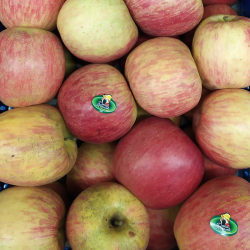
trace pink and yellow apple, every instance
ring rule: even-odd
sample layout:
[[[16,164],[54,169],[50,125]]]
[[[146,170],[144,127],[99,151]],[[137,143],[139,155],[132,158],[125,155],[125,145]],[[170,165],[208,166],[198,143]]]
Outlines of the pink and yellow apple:
[[[57,27],[64,43],[71,53],[82,60],[94,63],[105,63],[113,61],[121,57],[131,50],[138,38],[138,29],[130,15],[128,10],[123,0],[109,0],[108,2],[104,0],[98,1],[86,0],[82,1],[76,0],[67,0],[64,4],[59,13],[57,21]]]
[[[84,245],[84,250],[97,249],[108,250],[113,249],[126,250],[130,249],[145,250],[147,247],[149,239],[149,218],[146,209],[140,201],[130,192],[123,186],[117,183],[107,182],[103,182],[92,186],[83,191],[73,202],[67,216],[66,227],[67,237],[71,247],[75,250],[82,250]]]
[[[106,143],[100,144],[95,144],[84,142],[79,148],[76,163],[72,169],[67,175],[66,184],[67,182],[67,189],[72,196],[75,197],[81,193],[85,189],[95,184],[102,182],[110,182],[115,181],[113,173],[113,157],[117,142]]]
[[[195,33],[192,46],[193,56],[197,66],[200,76],[202,79],[202,84],[207,88],[212,90],[215,89],[242,88],[250,86],[250,32],[249,34],[250,26],[250,19],[242,16],[226,15],[215,15],[207,18],[200,24]]]
[[[65,223],[66,215],[65,206],[60,196],[55,192],[47,188],[37,187],[12,187],[5,190],[0,193],[0,205],[1,209],[0,218],[1,225],[0,230],[0,249],[5,250],[43,249],[58,250],[63,250],[64,248],[66,236],[65,231]]]
[[[239,0],[202,0],[203,4],[206,5],[222,4],[224,4],[231,5],[231,6],[237,3]]]
[[[178,35],[183,34],[190,30],[198,24],[202,17],[203,13],[203,7],[202,0],[191,0],[187,1],[179,0],[167,0],[169,1],[161,0],[125,0],[126,5],[127,5],[131,15],[137,24],[143,32],[149,35],[154,36],[174,36]]]
[[[24,27],[42,29],[51,31],[55,29],[56,25],[57,17],[61,8],[65,1],[66,0],[28,0],[30,1],[22,0],[1,0],[0,5],[0,19],[3,25],[7,28],[20,27]]]
[[[106,143],[114,141],[125,135],[132,127],[136,119],[136,105],[133,96],[123,75],[115,68],[106,64],[90,64],[79,69],[69,76],[60,89],[58,96],[58,104],[69,130],[80,140],[91,143]],[[97,103],[94,101],[98,99]],[[105,103],[109,104],[108,107]],[[108,97],[110,100],[106,100]]]
[[[166,37],[160,37],[151,39],[141,44],[130,53],[126,61],[125,68],[125,74],[135,98],[139,105],[150,114],[163,118],[168,118],[182,115],[197,105],[201,97],[202,86],[200,77],[196,66],[189,49],[187,47],[184,43],[177,39]]]
[[[6,105],[12,107],[19,107],[35,105],[36,104],[47,103],[52,100],[57,93],[63,81],[65,73],[65,57],[62,44],[57,36],[50,32],[38,29],[28,28],[12,28],[4,30],[0,34],[0,89],[0,100]]]
[[[60,179],[70,171],[76,161],[77,153],[77,149],[76,140],[66,126],[60,111],[56,108],[46,104],[32,106],[12,109],[0,115],[0,132],[1,136],[0,151],[0,181],[14,185],[21,186],[38,186],[48,184]]]

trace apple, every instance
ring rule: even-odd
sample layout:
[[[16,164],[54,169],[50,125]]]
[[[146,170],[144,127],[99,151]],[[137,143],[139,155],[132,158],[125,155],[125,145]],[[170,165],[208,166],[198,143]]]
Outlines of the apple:
[[[168,119],[164,119],[152,116],[144,119],[133,126],[133,128],[122,138],[119,141],[114,154],[113,167],[114,175],[116,179],[133,193],[137,198],[141,200],[146,207],[154,209],[166,209],[178,205],[188,198],[196,189],[200,183],[204,173],[204,162],[202,154],[199,149],[183,131]]]
[[[250,184],[242,178],[235,176],[225,176],[221,177],[218,177],[204,184],[183,204],[178,214],[174,224],[174,233],[180,250],[197,249],[211,249],[215,250],[228,249],[247,250],[249,247],[248,243],[250,239],[250,216],[249,212],[250,206]],[[225,223],[225,227],[221,226],[221,222]]]
[[[0,100],[9,107],[21,107],[50,102],[58,91],[63,81],[65,72],[65,58],[62,44],[59,39],[51,32],[38,29],[28,28],[11,28],[0,32],[0,89]]]
[[[225,168],[218,165],[214,163],[210,160],[204,155],[203,154],[204,158],[204,162],[205,170],[203,178],[201,184],[203,184],[208,181],[217,177],[228,175],[236,175],[237,171],[238,171],[237,169]]]
[[[194,115],[193,125],[195,132],[196,140],[203,153],[211,160],[215,163],[223,167],[239,169],[249,168],[250,156],[249,152],[250,148],[250,133],[249,129],[250,125],[250,104],[250,92],[242,89],[225,89],[221,90],[216,90],[205,98],[199,109],[197,109]]]
[[[1,0],[0,5],[0,19],[3,24],[6,28],[20,27],[24,27],[42,29],[51,31],[56,28],[56,23],[59,12],[65,1],[66,0],[52,0],[54,1],[46,0],[28,0],[30,1],[22,0]]]
[[[147,249],[148,250],[171,250],[177,245],[173,230],[174,222],[180,208],[179,204],[178,206],[173,207],[168,209],[160,210],[156,210],[148,208],[146,208],[150,219],[150,234],[149,243]]]
[[[201,97],[197,105],[193,108],[187,112],[182,115],[189,121],[192,121],[193,119],[194,114],[197,109],[198,109],[205,97],[209,95],[211,92],[212,94],[212,90],[210,90],[206,88],[203,86],[202,85],[202,90]]]
[[[58,104],[69,130],[80,140],[91,143],[106,143],[114,141],[120,138],[130,130],[136,119],[136,105],[133,96],[123,75],[115,68],[106,64],[90,64],[79,69],[69,76],[60,89],[58,96]]]
[[[43,187],[48,188],[52,190],[58,194],[62,199],[65,205],[66,209],[66,211],[68,211],[70,207],[71,203],[70,198],[69,200],[69,195],[65,185],[58,181],[51,183],[50,183],[39,187]]]
[[[239,0],[202,0],[204,5],[209,5],[220,4],[224,4],[231,5],[231,6],[237,3]]]
[[[76,61],[74,57],[70,52],[65,46],[63,46],[65,57],[66,64],[65,73],[64,79],[65,79],[76,70],[77,70],[77,65]]]
[[[60,112],[57,108],[46,104],[41,104],[28,107],[16,108],[0,114],[0,132],[1,136],[0,151],[0,181],[14,185],[21,186],[39,186],[51,183],[65,176],[71,169],[76,161],[77,153],[77,149],[76,140],[67,128]]]
[[[102,182],[111,182],[115,181],[113,173],[113,157],[117,142],[106,143],[100,144],[95,144],[84,142],[82,143],[78,150],[78,154],[76,162],[72,169],[67,175],[66,184],[67,182],[67,188],[69,192],[74,198],[87,188],[95,184]]]
[[[123,186],[117,183],[108,182],[104,182],[93,185],[80,193],[71,206],[67,216],[66,225],[67,238],[72,249],[77,250],[81,250],[84,248],[85,250],[96,249],[108,250],[112,249],[123,250],[133,249],[140,250],[145,250],[148,244],[149,238],[149,218],[146,209],[140,201],[130,192]]]
[[[250,85],[250,57],[248,56],[250,52],[250,37],[249,33],[250,27],[250,19],[245,17],[232,15],[215,15],[210,17],[209,17],[202,22],[197,29],[194,36],[192,49],[193,51],[193,56],[202,79],[202,84],[207,88],[213,90],[213,89],[236,88],[243,88]]]
[[[131,17],[127,8],[123,0],[109,0],[108,3],[104,0],[97,1],[87,0],[82,1],[76,0],[67,0],[64,4],[59,13],[57,21],[57,27],[63,41],[72,54],[83,60],[94,63],[108,63],[121,57],[131,50],[138,38],[138,28]]]
[[[130,53],[126,61],[125,70],[125,75],[136,100],[140,106],[150,114],[163,118],[168,118],[182,115],[197,105],[201,97],[202,86],[200,77],[190,51],[184,43],[177,39],[166,37],[160,37],[151,39],[141,44]]]
[[[226,4],[215,4],[213,5],[205,6],[203,16],[200,22],[213,15],[223,14],[226,15],[237,15],[237,12],[230,6]],[[193,29],[182,35],[181,39],[191,50],[192,46],[192,43],[195,32],[200,23],[198,25],[193,28]]]
[[[131,15],[137,24],[143,32],[149,35],[154,36],[174,36],[178,35],[183,34],[190,30],[198,24],[202,17],[203,13],[203,7],[202,0],[191,0],[184,2],[180,0],[167,0],[169,1],[161,0],[124,0],[129,10]]]
[[[65,223],[66,215],[65,206],[60,196],[56,193],[48,188],[36,187],[12,187],[5,190],[0,193],[0,206],[1,210],[0,217],[1,224],[0,231],[0,249],[5,250],[11,250],[38,249],[63,250],[65,242]]]

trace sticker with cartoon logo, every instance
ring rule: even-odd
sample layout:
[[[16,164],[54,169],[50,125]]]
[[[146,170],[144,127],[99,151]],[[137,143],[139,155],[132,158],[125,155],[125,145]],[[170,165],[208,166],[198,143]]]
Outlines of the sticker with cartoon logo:
[[[210,225],[213,231],[220,235],[225,236],[231,236],[235,235],[238,231],[238,226],[236,222],[231,217],[229,213],[226,213],[221,215],[213,217],[210,222]]]
[[[112,95],[110,94],[103,94],[105,95],[101,95],[95,96],[92,100],[92,106],[98,111],[102,113],[113,113],[116,109],[117,106],[115,102],[112,98]]]

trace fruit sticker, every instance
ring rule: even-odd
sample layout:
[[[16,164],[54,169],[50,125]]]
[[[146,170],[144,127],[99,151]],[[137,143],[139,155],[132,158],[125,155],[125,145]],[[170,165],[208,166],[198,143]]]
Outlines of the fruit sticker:
[[[225,236],[231,236],[235,235],[238,231],[238,226],[236,222],[232,219],[229,213],[224,213],[226,214],[221,214],[223,215],[213,217],[210,222],[210,225],[213,231],[220,235]]]
[[[112,113],[116,110],[116,106],[117,107],[115,102],[112,98],[112,95],[110,94],[103,94],[105,95],[101,95],[95,96],[92,100],[92,106],[98,111],[102,113]]]

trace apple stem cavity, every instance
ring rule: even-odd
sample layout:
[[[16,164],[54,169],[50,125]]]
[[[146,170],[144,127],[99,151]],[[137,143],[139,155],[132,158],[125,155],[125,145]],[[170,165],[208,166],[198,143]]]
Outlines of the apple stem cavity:
[[[114,226],[122,226],[123,222],[121,221],[114,221]]]
[[[229,22],[228,21],[229,16],[224,16],[223,19],[225,22]]]

